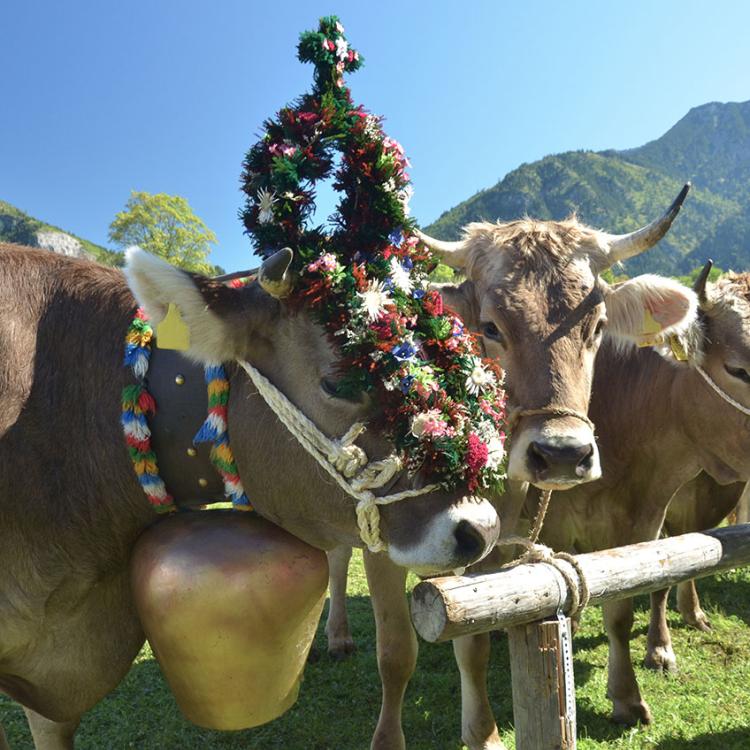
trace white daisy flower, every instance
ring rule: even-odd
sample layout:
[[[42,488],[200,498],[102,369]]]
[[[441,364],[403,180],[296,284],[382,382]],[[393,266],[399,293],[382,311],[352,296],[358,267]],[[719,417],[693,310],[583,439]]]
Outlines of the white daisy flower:
[[[348,60],[348,42],[342,38],[338,38],[335,43],[336,45],[336,55],[339,60],[344,61]]]
[[[415,437],[420,438],[425,435],[435,434],[440,435],[445,433],[447,425],[440,411],[436,409],[432,409],[425,412],[418,414],[412,418],[411,428],[411,432]]]
[[[488,450],[488,455],[486,465],[488,469],[493,470],[497,469],[501,464],[505,454],[503,442],[498,435],[495,435],[486,442]]]
[[[378,118],[370,113],[365,119],[364,131],[368,138],[373,139],[380,137],[382,135]]]
[[[411,185],[406,185],[399,193],[399,197],[403,205],[404,215],[409,216],[410,214],[410,201],[413,195],[413,189]]]
[[[390,276],[395,287],[406,294],[410,294],[414,287],[414,283],[410,275],[410,271],[403,266],[394,256],[390,260]]]
[[[337,21],[335,25],[336,30],[341,34],[345,34],[345,30],[342,24],[338,21]]]
[[[472,363],[471,369],[469,374],[465,381],[465,385],[468,392],[473,395],[478,395],[489,386],[495,383],[495,377],[493,373],[485,367],[479,358],[474,357]]]
[[[276,193],[263,188],[260,188],[257,193],[257,203],[259,210],[258,220],[260,224],[268,224],[274,219],[273,209],[273,205],[276,201]]]
[[[397,186],[394,178],[390,178],[390,179],[383,183],[383,188],[386,192],[391,193],[397,191]]]
[[[358,292],[357,295],[360,299],[364,308],[368,321],[374,321],[383,313],[386,306],[394,303],[392,299],[385,288],[383,282],[379,280],[371,280],[364,292]]]

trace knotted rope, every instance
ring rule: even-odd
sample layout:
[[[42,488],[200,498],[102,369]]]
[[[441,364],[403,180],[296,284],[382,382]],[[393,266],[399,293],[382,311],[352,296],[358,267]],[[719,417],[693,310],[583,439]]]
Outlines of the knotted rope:
[[[389,495],[377,496],[371,491],[386,486],[403,468],[402,460],[394,453],[379,461],[369,461],[365,452],[354,442],[367,427],[363,422],[357,422],[338,440],[329,438],[279,390],[264,376],[248,362],[240,360],[239,364],[247,373],[261,397],[298,442],[337,483],[343,490],[357,501],[355,510],[361,538],[371,552],[381,552],[387,548],[380,535],[380,516],[378,506],[390,504],[436,490],[440,486],[433,484],[417,489],[411,489]]]
[[[546,516],[552,494],[552,490],[545,490],[542,494],[539,507],[530,533],[528,537],[513,536],[503,537],[497,542],[498,546],[507,546],[516,545],[524,547],[526,551],[518,558],[506,564],[503,568],[511,568],[522,564],[545,563],[557,571],[563,579],[571,596],[571,604],[570,609],[566,614],[572,618],[588,605],[590,598],[589,586],[582,568],[574,556],[566,552],[555,552],[549,547],[537,542]],[[574,569],[577,581],[565,565],[561,565],[560,560],[566,563]],[[563,600],[560,607],[564,606]]]

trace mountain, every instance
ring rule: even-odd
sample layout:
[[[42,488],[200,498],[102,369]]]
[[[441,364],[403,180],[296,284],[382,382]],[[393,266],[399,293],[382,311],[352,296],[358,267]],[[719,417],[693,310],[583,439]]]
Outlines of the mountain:
[[[575,211],[583,222],[614,232],[627,232],[650,221],[669,205],[687,179],[694,186],[680,216],[659,246],[624,264],[629,275],[648,271],[674,275],[685,274],[711,256],[720,268],[750,269],[750,103],[710,103],[694,108],[661,137],[638,148],[624,150],[572,151],[550,156],[515,169],[493,187],[483,190],[441,215],[426,231],[442,239],[457,239],[464,223],[482,219],[512,220],[525,214],[543,219],[560,219]]]
[[[71,234],[28,215],[14,206],[0,199],[0,241],[11,242],[47,249],[65,255],[77,257],[88,257],[106,265],[120,266],[123,262],[123,253],[113,251]]]

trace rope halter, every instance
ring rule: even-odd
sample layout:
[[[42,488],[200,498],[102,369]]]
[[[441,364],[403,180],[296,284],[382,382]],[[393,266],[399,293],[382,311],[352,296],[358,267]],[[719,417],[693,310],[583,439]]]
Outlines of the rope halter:
[[[553,418],[572,417],[577,419],[587,424],[592,430],[596,429],[594,425],[587,415],[579,411],[562,406],[551,405],[546,407],[530,409],[519,407],[514,408],[509,415],[506,428],[507,432],[512,433],[520,420],[525,417],[544,416],[548,416]]]
[[[378,496],[372,492],[387,485],[404,467],[399,455],[392,454],[379,461],[370,461],[364,451],[354,443],[367,427],[363,422],[355,422],[340,439],[336,440],[328,437],[278,389],[254,367],[246,361],[238,360],[239,365],[245,370],[261,397],[298,442],[356,503],[355,510],[361,539],[371,552],[384,552],[387,548],[380,535],[380,515],[378,506],[391,504],[407,498],[429,493],[437,489],[439,485],[433,484],[417,489],[411,489],[390,495]]]
[[[721,398],[743,414],[749,416],[750,416],[750,408],[746,407],[734,399],[721,388],[702,367],[697,366],[695,368],[706,382]]]

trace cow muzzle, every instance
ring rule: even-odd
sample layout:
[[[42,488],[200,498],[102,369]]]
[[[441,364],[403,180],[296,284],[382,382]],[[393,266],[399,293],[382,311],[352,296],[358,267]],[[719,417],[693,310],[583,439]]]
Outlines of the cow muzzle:
[[[494,546],[499,536],[500,520],[492,504],[486,500],[467,496],[432,519],[419,538],[407,546],[394,541],[389,544],[388,553],[394,563],[412,570],[421,575],[433,575],[474,564],[485,557]]]
[[[592,423],[585,416],[568,410],[564,412],[541,410],[535,410],[516,419],[516,425],[526,416],[533,417],[533,422],[527,426],[517,426],[513,432],[509,455],[508,474],[510,479],[528,482],[543,490],[562,490],[600,478],[601,469],[598,449],[595,440]],[[541,417],[547,418],[540,422]]]

